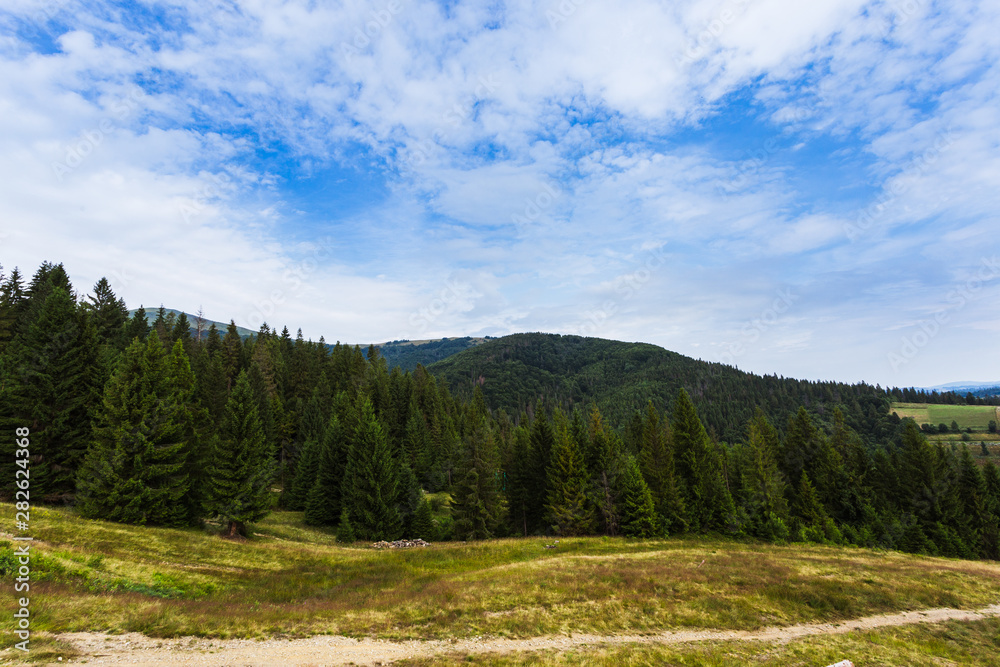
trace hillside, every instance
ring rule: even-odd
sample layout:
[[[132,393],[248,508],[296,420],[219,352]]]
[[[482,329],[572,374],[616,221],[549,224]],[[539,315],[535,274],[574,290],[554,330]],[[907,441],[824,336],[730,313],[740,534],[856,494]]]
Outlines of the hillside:
[[[850,385],[832,382],[816,382],[750,374],[726,365],[696,360],[654,345],[550,334],[517,334],[486,342],[431,365],[428,370],[445,381],[458,396],[470,394],[475,383],[481,386],[488,405],[517,415],[539,397],[564,409],[585,408],[594,400],[609,422],[621,427],[651,399],[659,410],[669,406],[682,386],[691,394],[706,425],[721,438],[732,442],[742,437],[745,424],[759,406],[780,426],[801,405],[823,420],[828,420],[835,406],[840,406],[852,427],[862,433],[875,436],[887,414],[890,397],[885,391],[867,384]]]
[[[427,366],[462,351],[491,339],[489,337],[483,338],[465,336],[439,339],[435,340],[422,340],[414,341],[404,340],[392,341],[376,345],[390,368],[398,366],[405,371],[414,371],[418,364]]]
[[[213,323],[219,331],[220,335],[224,335],[228,327],[228,323],[206,319],[204,321],[204,329],[206,332]],[[158,308],[150,308],[145,309],[147,322],[151,324],[155,321],[158,312]],[[245,338],[258,332],[246,328],[237,326],[237,330],[241,338]],[[183,312],[176,309],[164,308],[165,313],[168,317],[172,315],[175,319]],[[198,319],[197,314],[185,313],[193,329]],[[133,317],[137,309],[132,309],[128,311],[129,318]]]

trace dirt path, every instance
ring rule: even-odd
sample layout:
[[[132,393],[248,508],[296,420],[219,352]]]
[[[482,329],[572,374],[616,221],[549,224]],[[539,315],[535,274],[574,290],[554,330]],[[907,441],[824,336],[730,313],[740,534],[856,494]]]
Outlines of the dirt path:
[[[58,664],[207,665],[366,665],[385,664],[409,657],[429,657],[446,653],[520,652],[547,649],[567,649],[590,645],[676,643],[735,640],[754,641],[787,641],[812,635],[846,633],[852,631],[919,623],[934,623],[949,620],[976,620],[1000,615],[1000,603],[977,611],[938,609],[869,617],[832,624],[811,624],[781,627],[769,627],[752,632],[704,630],[668,632],[650,635],[588,635],[552,636],[518,640],[490,638],[473,638],[454,641],[404,641],[398,642],[323,636],[292,640],[218,640],[191,638],[160,640],[137,634],[109,635],[98,633],[69,633],[58,636],[73,644],[83,655],[72,661],[64,661]]]

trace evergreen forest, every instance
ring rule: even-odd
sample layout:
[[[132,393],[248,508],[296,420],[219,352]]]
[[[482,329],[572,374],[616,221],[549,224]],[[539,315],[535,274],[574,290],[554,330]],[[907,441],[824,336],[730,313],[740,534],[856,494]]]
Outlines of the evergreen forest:
[[[412,370],[388,362],[376,346],[328,344],[264,326],[248,337],[232,321],[225,331],[176,311],[130,311],[103,278],[87,293],[77,292],[62,264],[43,263],[30,278],[16,269],[0,273],[0,407],[3,496],[14,499],[15,428],[30,428],[31,502],[70,505],[82,516],[132,524],[176,527],[218,523],[224,536],[238,537],[276,508],[303,512],[306,523],[336,530],[339,540],[473,540],[526,535],[647,537],[708,533],[748,539],[846,544],[975,559],[1000,559],[1000,469],[964,448],[931,443],[915,422],[890,413],[891,401],[996,404],[997,398],[761,376],[690,358],[651,345],[547,334],[521,334],[485,341],[425,366],[407,354]]]

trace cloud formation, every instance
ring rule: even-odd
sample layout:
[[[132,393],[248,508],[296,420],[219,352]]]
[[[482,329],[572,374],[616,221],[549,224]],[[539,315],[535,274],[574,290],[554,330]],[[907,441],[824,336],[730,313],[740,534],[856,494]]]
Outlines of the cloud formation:
[[[355,342],[538,330],[639,340],[763,373],[904,385],[1000,378],[995,346],[1000,276],[984,278],[958,308],[954,296],[1000,253],[996,235],[1000,178],[999,9],[979,3],[746,0],[601,3],[591,0],[456,4],[413,0],[263,3],[106,3],[16,0],[0,11],[0,213],[4,222],[0,262],[30,271],[42,260],[64,261],[81,291],[106,274],[131,306],[164,304],[247,325],[301,326],[308,337]],[[915,353],[898,361],[899,350],[945,307],[950,317]]]

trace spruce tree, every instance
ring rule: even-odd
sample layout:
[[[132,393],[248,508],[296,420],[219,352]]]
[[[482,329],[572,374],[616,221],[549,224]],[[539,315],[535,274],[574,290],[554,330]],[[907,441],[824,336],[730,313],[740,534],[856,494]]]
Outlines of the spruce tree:
[[[366,540],[393,540],[398,538],[402,531],[402,524],[397,505],[399,498],[399,466],[394,457],[383,426],[376,417],[370,398],[362,395],[358,409],[357,426],[350,445],[345,477],[348,482],[345,486],[345,498],[354,531],[359,538]]]
[[[779,435],[759,408],[748,424],[747,443],[740,448],[740,473],[741,505],[751,521],[751,531],[754,535],[767,539],[772,538],[773,515],[784,522],[788,520],[789,514],[785,494],[786,483],[778,465],[777,456],[780,445]]]
[[[672,531],[681,532],[686,529],[685,509],[683,500],[677,483],[672,444],[670,434],[660,421],[658,414],[651,400],[647,406],[646,419],[644,423],[639,461],[640,471],[652,494],[661,523]]]
[[[341,512],[335,535],[336,539],[339,544],[349,544],[355,542],[357,539],[351,523],[348,510],[345,507]]]
[[[187,524],[189,519],[183,499],[189,491],[190,483],[186,472],[185,407],[178,400],[177,388],[171,377],[168,360],[155,332],[144,342],[136,340],[130,346],[104,391],[102,403],[95,417],[92,443],[79,474],[77,505],[82,516],[126,523],[177,526]]]
[[[188,481],[189,488],[183,499],[187,521],[193,523],[205,516],[207,512],[208,490],[207,468],[211,465],[216,438],[210,426],[209,412],[196,401],[196,380],[182,342],[178,340],[174,345],[168,358],[166,372],[178,413],[178,420],[181,425],[181,437],[185,444],[184,458],[185,462],[184,471]]]
[[[19,316],[27,299],[23,283],[23,279],[18,269],[16,268],[0,282],[0,355],[3,355],[7,346],[16,335]]]
[[[33,312],[34,318],[10,348],[6,383],[10,382],[8,398],[2,409],[8,422],[30,426],[32,435],[32,497],[54,499],[67,497],[75,491],[77,473],[85,455],[90,434],[91,410],[97,406],[102,388],[96,333],[87,313],[77,306],[71,292],[60,285],[47,289],[37,288],[46,296]]]
[[[531,534],[549,529],[547,522],[545,504],[548,496],[547,475],[551,453],[554,446],[555,438],[552,426],[540,405],[535,412],[535,418],[531,425],[529,450],[531,458],[530,464],[527,469],[527,488],[530,501],[527,514],[527,532]]]
[[[529,532],[529,518],[532,514],[531,508],[534,501],[532,490],[533,471],[531,470],[532,460],[530,445],[530,438],[527,430],[523,426],[517,428],[513,434],[514,442],[510,461],[506,470],[507,478],[507,494],[509,510],[509,523],[512,533],[527,536]]]
[[[638,465],[634,457],[630,454],[626,454],[622,466],[621,483],[622,497],[620,505],[621,519],[621,534],[627,537],[637,537],[648,538],[662,535],[663,531],[654,504],[652,493],[642,476]]]
[[[425,496],[419,504],[413,518],[411,524],[410,537],[414,539],[422,539],[429,542],[437,541],[437,529],[433,518],[430,504]]]
[[[134,339],[145,340],[149,333],[150,329],[145,309],[140,305],[126,325],[124,336],[126,346],[131,343]]]
[[[246,372],[240,372],[227,404],[226,413],[220,432],[220,438],[210,471],[209,510],[225,524],[225,537],[246,536],[246,524],[257,522],[269,513],[271,505],[271,486],[275,473],[273,446],[266,440],[258,413],[258,401],[253,392]]]
[[[613,536],[620,533],[620,513],[619,509],[620,495],[621,444],[616,435],[605,426],[597,405],[593,404],[590,411],[587,429],[588,451],[586,462],[591,478],[591,492],[592,504],[596,508],[597,528],[603,534]]]
[[[454,518],[454,535],[459,539],[466,540],[487,539],[494,536],[503,517],[504,505],[498,486],[498,473],[500,469],[499,453],[486,416],[478,413],[478,422],[466,437],[462,459],[457,471],[457,480],[453,494],[452,511]]]
[[[688,522],[693,530],[710,530],[721,531],[728,530],[735,513],[732,497],[723,477],[721,457],[717,447],[709,438],[686,391],[681,389],[676,399],[672,419],[672,434],[675,446],[678,478],[688,515]]]
[[[576,441],[571,435],[564,419],[560,419],[555,432],[555,442],[551,452],[547,474],[547,488],[546,517],[551,528],[556,534],[567,536],[584,535],[593,531],[595,520],[593,509],[587,497],[588,476],[582,455]]]
[[[111,348],[116,351],[122,350],[130,341],[125,339],[126,329],[129,320],[127,307],[123,299],[117,297],[113,291],[107,279],[102,277],[95,286],[93,295],[87,297],[88,301],[86,305],[92,316],[99,344]]]
[[[337,415],[333,414],[325,429],[322,441],[313,459],[312,448],[306,452],[311,460],[304,460],[296,479],[295,485],[296,491],[300,485],[305,492],[304,517],[306,524],[334,526],[339,520],[344,504],[343,496],[347,455],[350,445],[347,439],[347,435]]]
[[[292,481],[283,493],[282,502],[285,508],[292,511],[305,511],[310,492],[314,485],[317,477],[322,448],[322,443],[311,438],[303,444],[296,467],[296,472]]]

